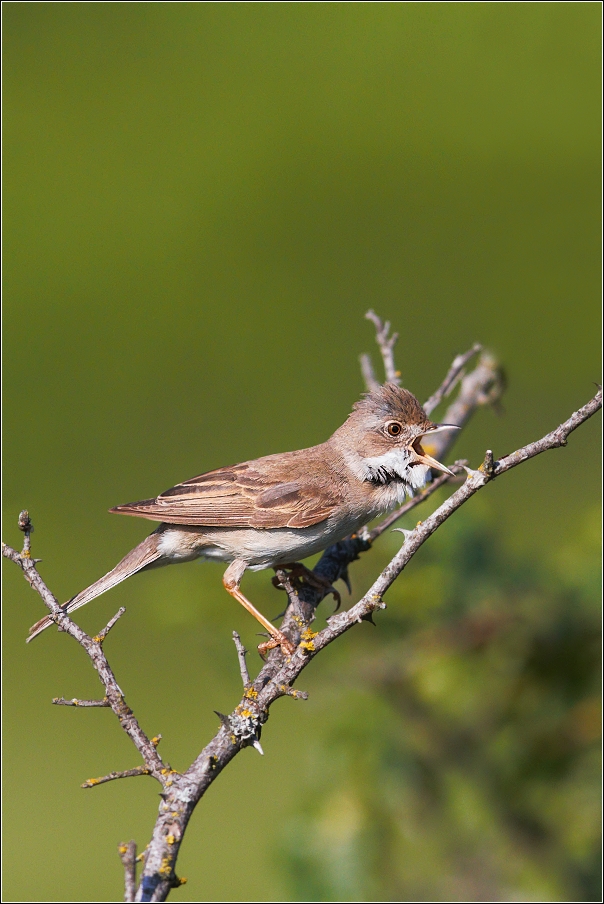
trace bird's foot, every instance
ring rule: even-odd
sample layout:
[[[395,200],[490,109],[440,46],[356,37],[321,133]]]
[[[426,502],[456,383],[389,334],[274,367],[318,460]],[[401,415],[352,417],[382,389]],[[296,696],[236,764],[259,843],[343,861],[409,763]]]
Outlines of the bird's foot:
[[[340,606],[341,600],[340,594],[329,581],[317,575],[301,563],[289,563],[274,569],[275,571],[282,570],[287,570],[289,577],[298,589],[305,582],[315,589],[323,591],[323,595],[333,594],[335,600],[337,604],[336,610]],[[279,580],[277,575],[272,580],[273,585],[278,589],[285,589]]]
[[[285,655],[291,657],[295,651],[296,647],[282,632],[276,630],[276,633],[271,636],[269,640],[258,645],[258,651],[262,659],[264,660],[267,653],[272,649],[274,649],[280,646]]]

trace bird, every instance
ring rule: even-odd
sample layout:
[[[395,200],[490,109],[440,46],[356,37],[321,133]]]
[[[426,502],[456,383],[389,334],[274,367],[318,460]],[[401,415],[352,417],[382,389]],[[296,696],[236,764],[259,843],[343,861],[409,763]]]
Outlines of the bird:
[[[61,606],[69,614],[138,572],[197,559],[217,560],[228,564],[223,577],[224,588],[258,620],[271,637],[258,648],[261,655],[278,646],[289,656],[296,649],[290,640],[256,609],[239,588],[245,571],[289,567],[358,531],[377,516],[388,511],[425,486],[433,469],[452,475],[450,470],[427,453],[421,443],[442,430],[460,429],[454,425],[432,423],[413,393],[390,381],[371,390],[355,403],[349,416],[327,441],[306,449],[275,454],[206,472],[166,490],[156,497],[113,507],[108,511],[159,522],[159,526],[109,572]],[[30,628],[28,642],[54,623],[48,614]]]

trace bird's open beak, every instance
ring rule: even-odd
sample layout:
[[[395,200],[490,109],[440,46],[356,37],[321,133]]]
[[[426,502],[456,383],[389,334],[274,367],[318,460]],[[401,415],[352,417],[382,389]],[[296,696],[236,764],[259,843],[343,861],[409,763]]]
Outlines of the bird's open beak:
[[[426,431],[422,436],[432,436],[438,433],[446,431],[455,430],[459,430],[462,428],[458,425],[440,424]]]
[[[460,429],[458,425],[439,425],[430,429],[420,436],[412,443],[411,448],[416,456],[416,461],[429,467],[432,469],[441,471],[451,476],[454,476],[453,472],[426,452],[421,445],[421,441],[424,436],[432,436],[437,433],[447,430]]]

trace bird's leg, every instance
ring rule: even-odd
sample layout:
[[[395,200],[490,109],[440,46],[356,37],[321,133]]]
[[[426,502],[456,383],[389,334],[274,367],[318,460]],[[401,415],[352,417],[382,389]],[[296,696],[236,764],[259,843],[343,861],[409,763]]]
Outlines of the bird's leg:
[[[223,575],[223,584],[228,593],[244,606],[262,625],[271,634],[271,640],[259,645],[258,650],[262,657],[270,649],[281,646],[285,654],[291,656],[295,650],[294,644],[280,631],[271,624],[252,604],[240,591],[240,582],[246,567],[246,563],[236,558],[229,566]]]
[[[339,593],[328,580],[322,578],[309,569],[301,563],[289,563],[279,566],[275,570],[285,569],[289,572],[289,576],[295,580],[302,578],[312,587],[319,590],[322,590],[325,596],[332,593],[339,609],[341,598]],[[277,576],[272,579],[273,585],[279,589],[283,589]]]

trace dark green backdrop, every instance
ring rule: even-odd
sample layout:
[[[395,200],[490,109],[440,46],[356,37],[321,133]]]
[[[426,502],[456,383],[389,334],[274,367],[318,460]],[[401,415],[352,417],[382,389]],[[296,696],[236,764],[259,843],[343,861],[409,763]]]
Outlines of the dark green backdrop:
[[[4,11],[4,540],[17,545],[16,514],[27,506],[35,523],[34,554],[42,557],[41,574],[64,600],[112,566],[146,532],[144,523],[106,515],[109,506],[151,495],[212,467],[322,441],[339,424],[362,389],[357,357],[373,343],[363,312],[373,306],[401,332],[397,358],[407,387],[426,399],[456,354],[478,340],[502,358],[508,378],[504,417],[482,411],[455,450],[477,464],[487,445],[500,455],[545,433],[589,398],[599,377],[600,3],[11,3]],[[157,804],[156,788],[145,778],[81,792],[81,780],[137,764],[137,756],[107,711],[54,709],[52,696],[95,696],[98,683],[77,645],[54,632],[25,647],[26,630],[44,611],[13,566],[5,566],[5,900],[120,900],[122,877],[115,844],[131,837],[147,842]],[[330,761],[330,726],[342,709],[336,660],[345,672],[364,649],[364,625],[329,664],[330,652],[303,677],[310,701],[278,703],[263,737],[265,758],[246,750],[211,790],[191,824],[178,867],[190,883],[174,894],[179,900],[371,899],[375,885],[341,861],[345,883],[312,885],[312,858],[298,862],[295,831]],[[122,603],[129,609],[106,647],[128,699],[148,732],[164,734],[165,755],[176,769],[187,765],[217,727],[213,709],[229,711],[238,697],[238,674],[229,631],[237,627],[250,647],[256,642],[253,621],[222,591],[219,567],[205,564],[139,576],[81,612],[81,625],[97,631]],[[538,458],[487,489],[476,507],[502,558],[535,562],[550,581],[538,604],[544,619],[564,573],[580,570],[587,521],[598,502],[598,419],[574,434],[568,448]],[[587,894],[574,872],[552,875],[546,862],[527,853],[512,890],[497,876],[473,894],[559,900]],[[379,894],[403,901],[420,893],[468,900],[469,885],[405,885],[404,878]],[[347,794],[335,798],[324,844],[338,862],[338,838],[356,822]],[[282,604],[265,573],[247,578],[250,596],[273,616]],[[355,573],[353,592],[359,595],[396,541],[396,534]],[[370,644],[385,643],[405,596],[395,596]],[[435,825],[419,821],[424,850],[438,848]],[[365,736],[348,731],[345,749],[362,752]],[[432,872],[453,871],[435,852],[426,862]],[[556,817],[561,825],[576,808],[572,792]],[[555,802],[559,788],[552,776],[539,793]],[[479,874],[484,865],[469,841],[467,855]],[[456,570],[456,553],[441,576],[445,585]],[[561,843],[562,857],[573,857],[572,841]],[[446,685],[453,699],[459,681],[453,674]]]

